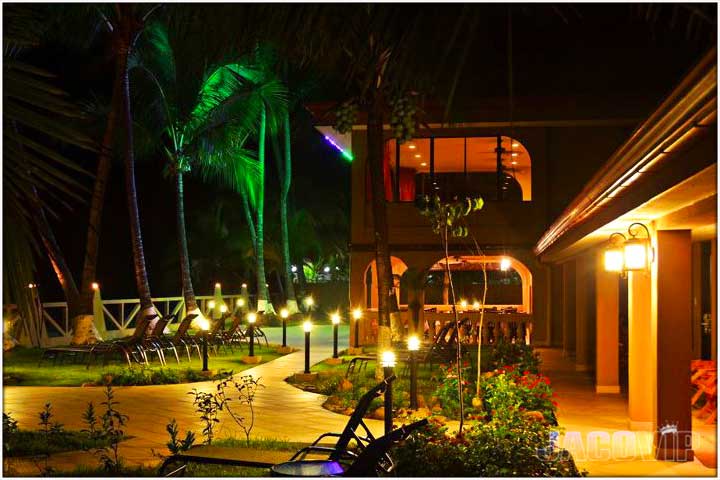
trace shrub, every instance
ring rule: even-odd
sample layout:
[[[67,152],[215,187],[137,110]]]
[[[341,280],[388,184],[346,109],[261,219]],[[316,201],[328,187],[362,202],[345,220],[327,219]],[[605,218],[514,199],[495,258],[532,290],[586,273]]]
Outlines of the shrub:
[[[535,352],[532,346],[519,343],[499,342],[492,348],[490,369],[494,370],[507,365],[515,365],[521,371],[528,371],[532,373],[538,373],[541,360],[539,354]]]
[[[514,415],[504,419],[478,423],[467,429],[463,436],[447,436],[445,427],[435,421],[394,448],[393,455],[397,464],[397,475],[404,477],[420,476],[425,477],[446,477],[523,476],[527,477],[548,476],[580,476],[571,457],[555,449],[551,442],[550,429],[539,423],[526,421],[521,415]]]
[[[441,365],[440,368],[441,373],[439,378],[440,382],[432,394],[440,401],[443,411],[446,416],[457,416],[460,410],[460,404],[458,396],[458,379],[456,369],[454,365],[449,366]],[[463,373],[463,394],[466,414],[472,412],[472,398],[475,390],[469,380],[473,376],[469,374],[470,367],[469,363],[465,362],[462,367]]]
[[[555,415],[557,404],[553,399],[554,394],[550,385],[549,378],[540,374],[534,374],[527,371],[520,372],[512,366],[506,366],[498,370],[490,372],[483,377],[481,384],[481,392],[485,410],[493,418],[502,418],[529,411],[540,411],[546,420],[553,424],[557,424]]]

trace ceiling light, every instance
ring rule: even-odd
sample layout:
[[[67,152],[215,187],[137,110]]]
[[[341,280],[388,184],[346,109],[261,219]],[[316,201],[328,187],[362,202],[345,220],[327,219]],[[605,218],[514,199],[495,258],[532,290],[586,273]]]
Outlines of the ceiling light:
[[[414,154],[415,158],[421,158],[421,154],[415,154],[415,156]]]
[[[518,162],[516,161],[512,161],[511,164],[513,165],[517,165]]]
[[[518,154],[517,152],[513,152],[512,151],[511,156],[515,157],[519,155]]]
[[[517,142],[513,142],[512,145],[512,147],[516,148],[519,147],[519,143]]]
[[[410,149],[414,149],[417,147],[413,144],[409,144],[408,147]]]
[[[427,164],[426,162],[422,162],[421,161],[420,166],[424,167],[428,165]]]

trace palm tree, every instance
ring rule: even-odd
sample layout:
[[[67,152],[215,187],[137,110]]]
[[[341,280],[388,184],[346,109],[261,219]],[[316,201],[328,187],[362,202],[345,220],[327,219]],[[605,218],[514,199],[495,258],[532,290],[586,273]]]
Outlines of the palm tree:
[[[225,65],[221,71],[226,75],[231,75],[243,85],[243,90],[226,96],[216,95],[208,98],[222,106],[217,115],[231,116],[227,113],[227,107],[238,113],[230,131],[234,152],[217,156],[201,164],[201,171],[206,179],[211,179],[228,185],[241,195],[252,239],[256,261],[257,308],[268,313],[275,313],[269,297],[265,272],[264,204],[266,147],[267,137],[276,134],[278,122],[287,108],[286,89],[271,73],[271,59],[261,48],[256,48],[254,53],[239,63]],[[249,137],[254,132],[257,145],[257,160],[254,168],[250,168],[248,151],[244,147]]]
[[[78,173],[92,177],[89,173],[58,151],[57,142],[90,150],[96,149],[94,142],[71,123],[81,116],[81,109],[67,98],[67,94],[52,84],[52,74],[22,61],[21,57],[26,50],[39,45],[44,29],[41,21],[42,13],[33,5],[13,5],[4,10],[8,21],[4,30],[3,101],[3,180],[4,222],[13,228],[5,228],[3,234],[3,248],[4,256],[3,277],[8,288],[4,290],[5,300],[18,305],[24,330],[33,345],[39,345],[40,323],[28,284],[34,283],[35,254],[44,248],[50,260],[67,300],[71,313],[77,312],[79,299],[77,287],[47,218],[47,213],[57,216],[51,205],[68,206],[67,199],[83,200],[84,186],[74,178]]]
[[[167,169],[175,184],[176,224],[182,289],[186,310],[190,312],[198,311],[192,281],[191,266],[185,222],[184,175],[195,166],[202,165],[206,171],[216,171],[232,163],[232,174],[241,178],[240,185],[255,181],[259,170],[257,160],[243,145],[256,125],[253,119],[257,112],[251,109],[259,104],[248,102],[256,92],[255,87],[245,78],[254,75],[239,64],[229,64],[209,69],[207,74],[197,70],[203,63],[182,62],[176,63],[176,51],[183,51],[182,44],[183,32],[172,32],[172,42],[166,25],[156,22],[147,27],[142,47],[134,58],[132,66],[151,84],[146,90],[151,92],[148,99],[140,97],[139,105],[146,106],[143,117],[154,123],[146,129],[161,134],[156,140],[163,145]]]

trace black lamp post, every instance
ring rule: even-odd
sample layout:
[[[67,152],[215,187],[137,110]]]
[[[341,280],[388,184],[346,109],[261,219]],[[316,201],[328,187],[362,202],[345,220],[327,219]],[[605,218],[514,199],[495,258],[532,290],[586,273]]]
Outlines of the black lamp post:
[[[354,348],[359,348],[359,322],[362,316],[362,311],[358,308],[357,308],[353,311],[353,315],[355,326],[354,324],[355,329],[355,333]]]
[[[417,380],[417,362],[416,353],[420,346],[420,338],[416,335],[411,335],[407,342],[410,355],[410,408],[414,410],[418,409]]]
[[[287,347],[286,340],[286,326],[287,319],[289,315],[289,311],[285,308],[284,308],[280,310],[280,315],[282,319],[282,347],[285,348]]]
[[[333,358],[338,358],[338,330],[341,319],[339,314],[337,312],[332,314],[331,318],[333,326]]]
[[[252,357],[254,356],[254,325],[258,316],[254,312],[249,313],[247,318],[248,322],[249,347],[249,356]]]
[[[203,329],[202,342],[202,355],[203,361],[202,359],[203,364],[202,371],[207,373],[208,369],[208,341],[209,329],[210,325],[208,319],[204,319],[204,323],[202,325]]]
[[[307,374],[311,373],[310,370],[310,334],[312,327],[312,323],[310,320],[306,320],[303,324],[303,328],[305,333],[305,366],[304,373]]]
[[[392,412],[393,399],[392,384],[392,377],[394,377],[394,367],[396,363],[396,357],[393,351],[388,350],[388,351],[383,352],[381,364],[382,364],[384,372],[384,377],[387,381],[387,385],[384,396],[384,423],[385,435],[389,434],[392,430],[393,417]]]

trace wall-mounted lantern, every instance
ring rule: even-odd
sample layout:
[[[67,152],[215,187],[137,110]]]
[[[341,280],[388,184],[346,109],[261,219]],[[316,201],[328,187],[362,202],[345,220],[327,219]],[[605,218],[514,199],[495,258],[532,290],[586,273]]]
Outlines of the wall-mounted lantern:
[[[651,263],[654,259],[654,251],[651,245],[650,238],[650,231],[644,224],[635,222],[628,227],[628,232],[629,238],[621,233],[616,232],[610,235],[608,246],[605,250],[604,255],[604,266],[606,271],[622,273],[624,275],[629,271],[648,271]],[[638,237],[643,231],[645,232],[645,237]]]

